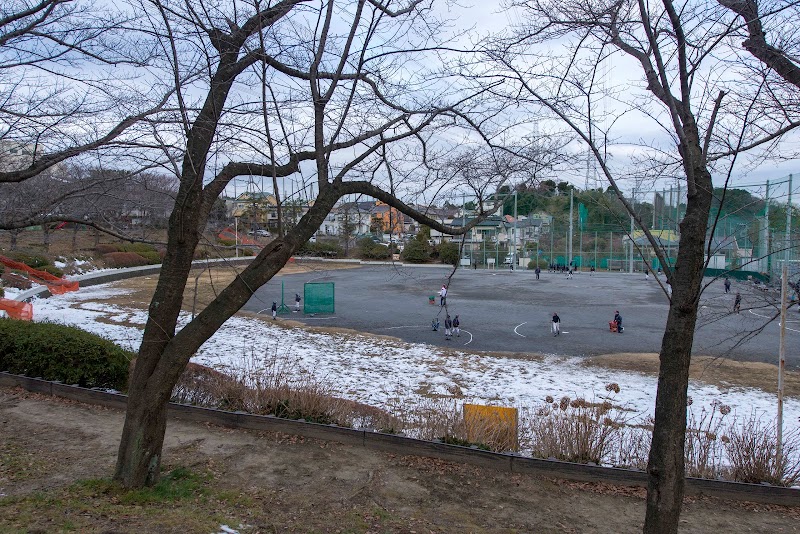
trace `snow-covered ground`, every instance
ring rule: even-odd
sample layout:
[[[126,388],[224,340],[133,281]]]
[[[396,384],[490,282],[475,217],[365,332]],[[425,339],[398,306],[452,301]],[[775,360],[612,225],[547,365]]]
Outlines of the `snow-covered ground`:
[[[579,358],[548,356],[542,359],[524,360],[446,350],[423,344],[408,344],[352,334],[326,334],[310,332],[300,328],[285,328],[267,321],[243,317],[232,317],[199,351],[191,361],[215,367],[240,367],[249,355],[267,354],[295,360],[305,370],[327,384],[332,384],[342,397],[380,407],[420,401],[423,393],[449,396],[460,390],[465,401],[505,406],[530,407],[542,404],[546,396],[597,399],[607,395],[605,384],[616,383],[622,389],[614,397],[614,404],[623,406],[642,419],[653,414],[657,379],[643,374],[582,366]],[[113,296],[120,297],[120,291],[111,284],[82,288],[79,292],[35,300],[34,315],[36,321],[51,321],[74,325],[112,340],[131,351],[138,348],[147,311],[108,305],[100,301]],[[714,386],[696,382],[689,385],[694,410],[720,403],[730,406],[735,414],[747,418],[754,412],[772,420],[776,410],[776,396],[755,389],[737,388],[722,390]],[[800,427],[800,400],[787,399],[784,408],[785,434]],[[184,324],[189,318],[187,314],[180,319]]]

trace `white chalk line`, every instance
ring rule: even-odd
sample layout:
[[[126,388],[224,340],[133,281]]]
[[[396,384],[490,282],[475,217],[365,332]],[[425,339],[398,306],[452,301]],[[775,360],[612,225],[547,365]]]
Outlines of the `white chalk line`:
[[[311,314],[305,315],[304,313],[303,318],[303,319],[312,320],[317,320],[336,319],[336,316],[332,316],[316,317],[309,315]],[[260,314],[269,311],[271,312],[271,308],[265,308],[255,313]],[[291,313],[296,313],[293,309]]]
[[[411,328],[419,329],[426,328],[430,328],[430,325],[425,326],[415,325],[406,325],[404,326],[385,327],[380,330],[406,329]],[[471,332],[464,330],[466,329],[461,329],[461,332],[468,334],[470,339],[464,344],[465,346],[469,344],[473,341],[473,336]],[[442,328],[444,327],[439,327]]]
[[[758,317],[767,319],[771,319],[771,317],[770,316],[762,315],[757,313],[752,310],[748,310],[748,312]],[[795,329],[788,326],[786,326],[786,329],[800,334],[800,330]],[[787,321],[787,323],[793,323],[798,321]],[[778,321],[778,325],[780,328],[781,323],[782,322]]]
[[[521,334],[517,331],[519,327],[520,327],[525,324],[527,324],[527,322],[523,322],[515,327],[514,329],[514,333],[519,336],[525,338],[526,336],[522,334]]]

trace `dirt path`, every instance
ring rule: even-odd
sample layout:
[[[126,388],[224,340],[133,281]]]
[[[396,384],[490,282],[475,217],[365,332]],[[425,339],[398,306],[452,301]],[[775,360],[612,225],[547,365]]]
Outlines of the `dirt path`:
[[[165,472],[180,467],[189,471],[184,481],[195,481],[182,493],[127,493],[109,484],[123,419],[122,412],[44,397],[16,390],[0,389],[0,532],[222,532],[225,524],[241,533],[272,532],[421,532],[546,532],[617,533],[641,531],[644,510],[643,491],[593,484],[580,484],[498,472],[429,459],[391,455],[360,448],[272,433],[251,432],[176,421],[168,424],[164,460]],[[685,503],[681,532],[800,532],[800,507],[791,509],[693,498]]]

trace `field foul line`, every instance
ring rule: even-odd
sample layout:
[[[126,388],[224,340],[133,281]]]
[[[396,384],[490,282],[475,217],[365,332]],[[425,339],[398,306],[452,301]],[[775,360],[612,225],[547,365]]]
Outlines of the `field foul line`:
[[[767,319],[771,319],[771,317],[769,316],[761,315],[757,313],[756,313],[752,310],[748,310],[749,312],[750,313],[758,317]],[[797,330],[786,325],[786,329],[800,334],[800,330]],[[781,322],[780,321],[777,321],[779,328],[781,324]],[[791,321],[787,320],[787,323],[791,322],[793,323],[798,321]]]
[[[412,328],[425,328],[425,326],[413,325],[409,325],[405,326],[385,327],[381,330],[403,329]],[[466,345],[470,344],[473,340],[473,334],[465,329],[461,329],[462,332],[469,335],[469,341],[463,344]],[[430,325],[426,326],[430,328]]]
[[[469,334],[470,338],[466,343],[464,343],[465,346],[471,343],[473,339],[473,337],[472,333],[463,329],[461,331],[465,333]]]
[[[310,315],[305,315],[301,317],[306,320],[319,320],[334,319],[337,317],[335,316],[314,317]],[[260,314],[261,314],[268,311],[271,311],[271,308],[265,308],[255,313]],[[292,313],[296,313],[293,310]]]
[[[519,336],[525,338],[526,336],[522,334],[520,334],[517,330],[519,327],[527,323],[528,322],[523,322],[515,327],[514,329],[514,333]]]

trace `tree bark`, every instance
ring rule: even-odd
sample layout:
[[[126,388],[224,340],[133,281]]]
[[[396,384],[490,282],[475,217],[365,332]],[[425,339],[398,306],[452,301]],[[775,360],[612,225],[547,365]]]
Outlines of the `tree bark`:
[[[678,256],[670,281],[673,290],[667,322],[661,348],[653,436],[648,462],[648,485],[646,515],[644,529],[645,533],[677,533],[684,491],[685,469],[685,445],[689,368],[705,263],[705,240],[712,197],[712,181],[701,150],[700,139],[693,119],[684,117],[688,125],[684,130],[689,147],[681,147],[684,158],[688,189],[686,215],[681,223]]]
[[[158,480],[166,422],[166,409],[173,389],[190,358],[196,351],[226,320],[246,303],[255,291],[275,275],[288,261],[291,256],[313,233],[322,223],[341,195],[333,185],[321,190],[312,208],[286,237],[273,240],[195,319],[174,335],[165,334],[175,330],[192,259],[191,255],[197,243],[197,234],[179,236],[179,226],[170,221],[170,242],[154,297],[150,307],[150,316],[131,380],[126,418],[119,450],[115,478],[128,488],[154,484]],[[189,206],[199,206],[201,202],[188,202]],[[182,217],[191,219],[191,214],[184,213]],[[176,213],[182,211],[176,202]]]
[[[50,245],[50,228],[48,223],[42,223],[43,239],[43,247],[45,251],[49,251]]]

